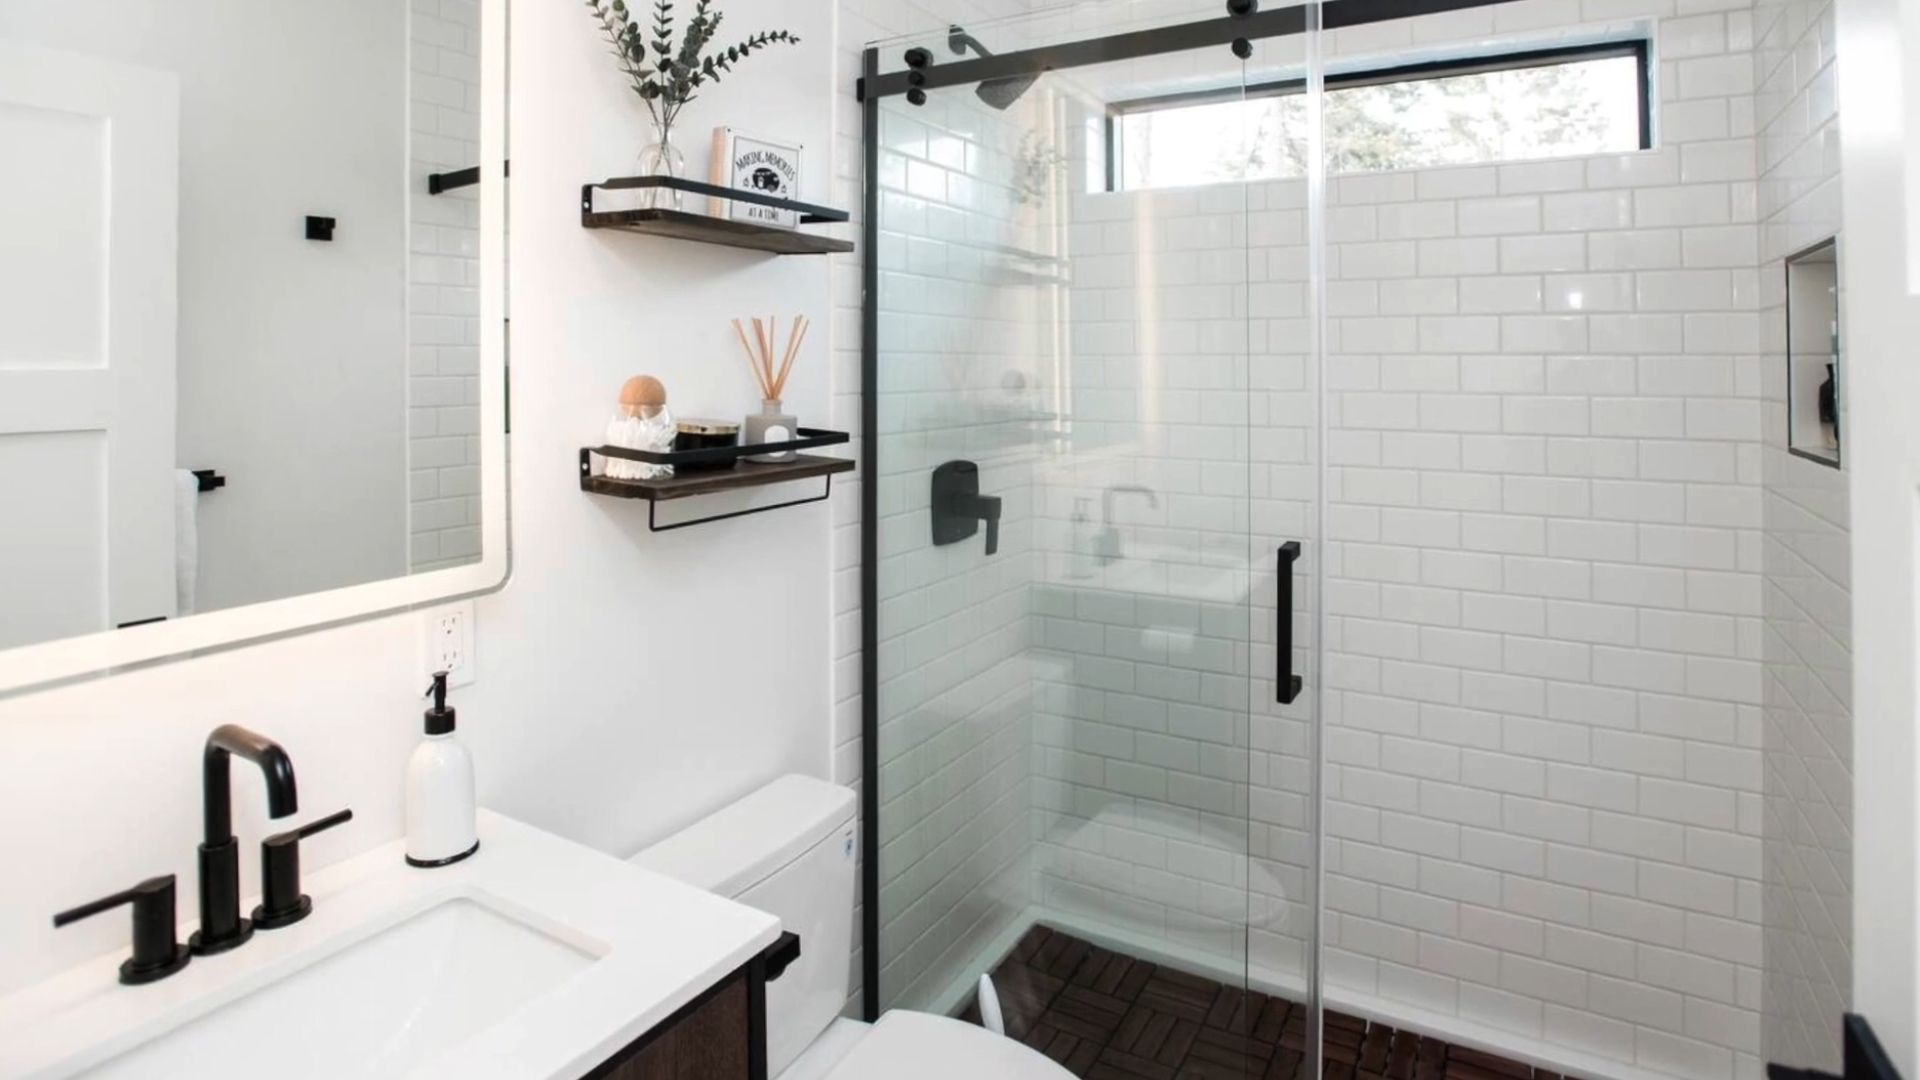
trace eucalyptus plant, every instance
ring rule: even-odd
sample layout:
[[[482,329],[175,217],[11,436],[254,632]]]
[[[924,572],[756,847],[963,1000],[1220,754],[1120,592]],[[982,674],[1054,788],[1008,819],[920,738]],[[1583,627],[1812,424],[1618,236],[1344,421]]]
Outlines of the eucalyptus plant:
[[[674,4],[668,0],[654,0],[651,29],[644,29],[622,0],[585,0],[598,20],[632,88],[648,108],[664,144],[681,109],[695,98],[697,91],[709,84],[717,84],[750,54],[776,44],[798,44],[801,39],[785,30],[759,32],[719,51],[703,55],[722,25],[723,13],[713,9],[711,0],[698,0],[677,47],[674,42]]]

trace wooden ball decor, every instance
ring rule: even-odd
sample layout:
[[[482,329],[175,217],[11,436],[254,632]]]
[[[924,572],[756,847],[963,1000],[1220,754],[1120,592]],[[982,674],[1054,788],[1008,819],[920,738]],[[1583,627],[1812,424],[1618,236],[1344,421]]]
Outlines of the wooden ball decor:
[[[623,415],[648,418],[658,414],[667,401],[667,392],[663,382],[649,375],[639,375],[627,379],[620,390],[619,403]]]

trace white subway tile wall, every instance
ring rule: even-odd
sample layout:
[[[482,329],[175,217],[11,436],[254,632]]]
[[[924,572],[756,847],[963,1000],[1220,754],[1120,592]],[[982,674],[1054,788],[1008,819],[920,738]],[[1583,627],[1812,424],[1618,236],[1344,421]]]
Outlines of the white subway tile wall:
[[[1809,0],[1761,0],[1754,8],[1762,361],[1764,433],[1763,554],[1765,757],[1763,832],[1764,973],[1763,1049],[1766,1061],[1838,1073],[1841,1067],[1839,1015],[1848,1007],[1851,976],[1851,667],[1847,483],[1846,474],[1787,454],[1784,256],[1840,232],[1840,198],[1833,5]]]
[[[1760,419],[1756,198],[1750,98],[1749,11],[1702,11],[1679,18],[1658,3],[1585,11],[1587,20],[1647,19],[1655,27],[1662,106],[1689,116],[1643,154],[1333,179],[1329,212],[1326,655],[1321,687],[1328,975],[1335,992],[1390,1012],[1411,1007],[1659,1071],[1699,1077],[1757,1074],[1760,1060]],[[1306,841],[1310,733],[1269,708],[1270,684],[1254,685],[1251,730],[1237,730],[1248,674],[1269,672],[1270,576],[1247,591],[1248,554],[1308,533],[1312,413],[1307,320],[1304,183],[1078,197],[1071,205],[1074,469],[1050,482],[1036,644],[1066,657],[1043,663],[1035,794],[1040,902],[1233,963],[1244,919],[1255,977],[1283,985],[1304,971],[1313,862]],[[1121,504],[1128,563],[1074,585],[1075,502],[1126,481],[1154,487],[1161,505]],[[1220,858],[1218,878],[1175,867],[1173,852],[1231,854],[1252,850],[1251,871]],[[1218,744],[1175,728],[1180,714],[1201,714]],[[1216,582],[1172,576],[1212,557]],[[1447,40],[1415,22],[1412,41]],[[1204,420],[1210,443],[1177,426]]]
[[[1403,306],[1410,282],[1379,272],[1377,251],[1359,269],[1336,244],[1334,272],[1373,293],[1378,307],[1334,320],[1328,360],[1335,430],[1329,514],[1328,667],[1343,674],[1326,703],[1326,724],[1361,734],[1328,746],[1330,983],[1661,1072],[1714,1077],[1759,1074],[1759,432],[1752,140],[1739,130],[1675,118],[1737,112],[1751,78],[1726,42],[1751,20],[1738,9],[1658,20],[1659,148],[1638,154],[1498,168],[1494,197],[1459,200],[1458,235],[1498,234],[1497,253],[1442,234],[1414,254],[1421,307]],[[1368,320],[1405,326],[1387,349]],[[1395,821],[1411,811],[1425,818],[1417,835]],[[1662,16],[1667,4],[1607,14]],[[1406,427],[1428,436],[1416,449],[1400,439]],[[1463,185],[1422,177],[1421,192]]]
[[[410,45],[408,320],[409,566],[415,573],[476,562],[480,555],[478,317],[478,187],[460,188],[437,195],[427,194],[427,175],[472,167],[479,162],[479,26],[476,0],[411,0]]]

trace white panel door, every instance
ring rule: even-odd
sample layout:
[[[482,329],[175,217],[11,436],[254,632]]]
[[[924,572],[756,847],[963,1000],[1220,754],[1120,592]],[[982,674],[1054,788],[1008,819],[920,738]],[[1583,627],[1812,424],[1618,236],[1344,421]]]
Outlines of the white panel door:
[[[174,514],[178,88],[174,75],[74,54],[0,42],[0,647],[90,632],[175,613]]]

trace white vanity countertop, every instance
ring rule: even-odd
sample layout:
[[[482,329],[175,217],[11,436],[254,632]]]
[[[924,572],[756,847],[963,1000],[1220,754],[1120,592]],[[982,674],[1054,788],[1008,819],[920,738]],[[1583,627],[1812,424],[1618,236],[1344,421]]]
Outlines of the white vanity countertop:
[[[496,814],[480,812],[481,850],[460,864],[428,871],[407,867],[400,840],[309,875],[304,887],[315,903],[312,916],[288,928],[256,932],[251,941],[227,954],[194,958],[181,972],[150,985],[127,987],[116,982],[123,951],[90,962],[0,1000],[0,1077],[64,1077],[141,1058],[117,1058],[263,990],[448,901],[467,901],[533,927],[584,956],[579,967],[549,988],[403,1071],[413,1077],[574,1078],[586,1073],[777,940],[778,919]],[[246,1075],[286,1075],[285,1062],[261,1059],[258,1048],[236,1048]],[[181,881],[178,902],[183,913],[194,909],[196,882]],[[344,1030],[321,1035],[352,1038],[355,1028],[341,1020]],[[391,1017],[381,1023],[404,1030],[413,1021]],[[313,1027],[313,1017],[285,1017],[290,1024]]]

